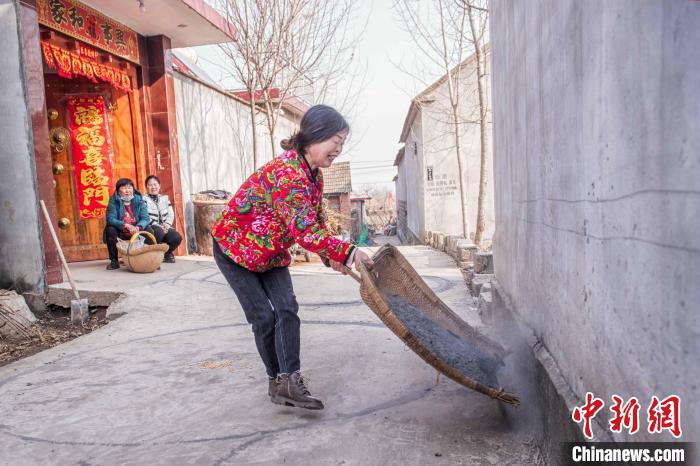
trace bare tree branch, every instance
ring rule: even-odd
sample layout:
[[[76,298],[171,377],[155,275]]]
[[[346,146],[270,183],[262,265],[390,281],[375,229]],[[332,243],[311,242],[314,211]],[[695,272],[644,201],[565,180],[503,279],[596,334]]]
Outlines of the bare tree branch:
[[[275,133],[283,105],[288,96],[303,93],[305,98],[315,101],[317,97],[337,93],[349,76],[355,79],[357,70],[352,70],[355,43],[358,37],[351,33],[358,0],[339,0],[332,2],[321,0],[219,0],[228,20],[238,32],[232,42],[222,45],[232,77],[244,87],[250,101],[251,122],[255,128],[260,122],[258,116],[263,116],[273,153],[275,152]],[[357,97],[356,88],[352,88],[341,100],[345,103]],[[253,138],[254,161],[257,165],[257,139]]]

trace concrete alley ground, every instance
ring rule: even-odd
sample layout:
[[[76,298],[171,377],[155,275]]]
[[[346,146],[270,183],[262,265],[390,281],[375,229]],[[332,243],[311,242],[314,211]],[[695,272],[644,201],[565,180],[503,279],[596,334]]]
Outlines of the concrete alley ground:
[[[0,465],[50,464],[101,465],[132,464],[311,464],[315,465],[536,464],[539,456],[528,433],[514,433],[497,402],[442,377],[436,385],[436,372],[397,339],[362,302],[355,282],[314,262],[291,268],[302,321],[302,372],[309,377],[311,392],[325,401],[326,410],[314,412],[276,406],[269,401],[265,374],[256,352],[251,332],[236,299],[212,261],[185,259],[150,276],[103,271],[103,266],[76,270],[80,287],[98,289],[102,280],[123,278],[131,289],[108,310],[111,315],[125,314],[97,331],[0,369]],[[445,302],[474,325],[478,322],[472,301],[459,270],[449,256],[422,246],[399,248]]]

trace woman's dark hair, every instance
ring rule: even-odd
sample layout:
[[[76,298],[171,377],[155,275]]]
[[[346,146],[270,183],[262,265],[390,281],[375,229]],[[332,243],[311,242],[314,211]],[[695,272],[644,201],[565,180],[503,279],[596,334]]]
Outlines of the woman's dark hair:
[[[160,185],[161,183],[159,178],[155,175],[149,175],[146,179],[144,185],[145,186],[147,186],[150,180],[154,179]]]
[[[338,111],[331,107],[326,105],[315,105],[305,112],[301,120],[299,131],[288,139],[281,140],[281,147],[285,150],[296,150],[302,154],[304,154],[306,148],[312,144],[325,141],[342,131],[350,131],[349,125],[342,115]]]
[[[132,180],[128,178],[120,178],[116,183],[116,191],[119,191],[120,188],[127,185],[131,185],[133,189],[134,188],[134,184]]]

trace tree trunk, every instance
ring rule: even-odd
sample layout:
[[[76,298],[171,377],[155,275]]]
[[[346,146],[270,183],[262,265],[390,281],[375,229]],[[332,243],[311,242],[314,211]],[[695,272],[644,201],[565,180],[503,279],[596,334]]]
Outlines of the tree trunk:
[[[257,168],[258,153],[257,142],[257,134],[256,109],[254,97],[255,90],[249,88],[250,97],[249,101],[249,105],[251,120],[251,128],[253,161],[253,165],[251,173],[254,173]]]
[[[453,105],[454,132],[455,146],[458,168],[458,172],[460,196],[460,201],[462,217],[462,222],[463,238],[468,239],[467,200],[464,176],[464,172],[462,164],[461,149],[461,143],[459,131],[459,117],[457,107]]]
[[[479,101],[480,152],[480,167],[479,186],[477,206],[477,211],[476,228],[474,242],[477,246],[481,247],[485,225],[485,218],[484,207],[486,191],[486,108],[484,93],[484,72],[483,67],[486,62],[482,63],[482,54],[481,44],[477,35],[473,19],[472,9],[468,6],[468,13],[471,33],[475,49],[476,61],[477,86]]]
[[[443,4],[439,2],[440,23],[442,35],[443,53],[442,57],[446,73],[451,108],[454,128],[454,135],[456,155],[458,166],[458,170],[460,201],[462,217],[462,236],[468,240],[467,200],[462,162],[461,151],[459,109],[460,98],[459,89],[459,84],[461,56],[461,51],[459,57],[456,76],[453,76],[449,62],[447,42],[444,25]]]
[[[275,133],[276,119],[274,113],[274,105],[271,103],[269,95],[266,89],[263,94],[264,94],[264,99],[266,111],[266,119],[269,135],[271,147],[271,153],[274,158],[276,152],[275,141]]]
[[[276,147],[275,140],[275,126],[273,125],[269,127],[269,133],[271,143],[272,151],[272,153],[273,158],[278,151],[280,149]]]

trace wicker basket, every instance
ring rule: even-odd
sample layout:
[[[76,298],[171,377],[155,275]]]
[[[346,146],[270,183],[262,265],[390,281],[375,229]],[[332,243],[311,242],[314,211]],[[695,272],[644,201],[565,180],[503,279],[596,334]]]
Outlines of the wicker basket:
[[[480,352],[497,361],[502,361],[505,351],[502,346],[477,332],[440,300],[395,246],[385,245],[373,256],[374,266],[371,272],[360,265],[361,279],[360,293],[364,301],[389,329],[394,333],[411,349],[435,369],[457,382],[467,387],[509,404],[518,405],[520,401],[517,396],[490,385],[482,380],[476,380],[474,375],[465,373],[439,357],[433,349],[430,339],[413,334],[407,324],[391,309],[390,296],[398,296],[448,331]]]
[[[125,265],[129,271],[137,273],[151,273],[158,269],[163,261],[165,252],[170,248],[167,244],[156,244],[156,238],[150,233],[143,230],[133,234],[128,242],[119,242],[118,248],[122,255]],[[153,245],[145,245],[140,248],[132,250],[132,246],[136,241],[140,235],[146,236],[153,241]]]
[[[227,206],[233,194],[227,192],[225,198],[216,198],[204,193],[195,194],[193,202],[194,208],[194,235],[196,243],[196,252],[199,254],[213,256],[213,242],[210,232],[212,225]]]

